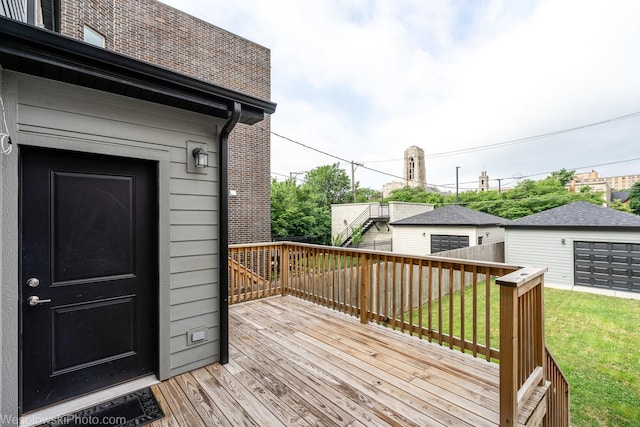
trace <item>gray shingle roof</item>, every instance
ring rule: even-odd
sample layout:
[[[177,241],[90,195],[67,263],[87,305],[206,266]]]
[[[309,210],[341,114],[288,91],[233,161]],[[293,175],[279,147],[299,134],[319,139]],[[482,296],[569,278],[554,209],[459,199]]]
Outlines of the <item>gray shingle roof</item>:
[[[611,194],[611,199],[612,201],[617,200],[619,200],[623,202],[629,199],[629,196],[630,192],[628,191],[612,191]]]
[[[513,221],[505,225],[506,228],[515,227],[561,227],[565,228],[578,227],[582,228],[587,227],[618,228],[640,228],[640,216],[623,212],[597,205],[586,202],[579,201],[527,216]]]
[[[391,225],[453,225],[476,226],[501,225],[509,222],[509,220],[496,216],[474,210],[458,205],[449,205],[427,212],[393,222]]]

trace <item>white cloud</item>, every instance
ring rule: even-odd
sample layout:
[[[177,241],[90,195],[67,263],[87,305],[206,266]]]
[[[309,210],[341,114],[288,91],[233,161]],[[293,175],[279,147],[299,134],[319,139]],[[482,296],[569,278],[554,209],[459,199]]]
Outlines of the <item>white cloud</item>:
[[[272,122],[273,131],[344,158],[362,161],[400,158],[405,148],[413,144],[423,147],[427,154],[493,143],[586,124],[640,110],[640,55],[640,27],[636,22],[640,12],[640,1],[542,0],[535,2],[513,2],[502,0],[478,2],[362,0],[354,1],[247,0],[230,2],[197,0],[166,0],[169,4],[272,49],[272,97],[279,105]],[[478,153],[427,160],[428,180],[437,183],[454,183],[456,166],[461,166],[461,181],[475,181],[483,167],[494,178],[588,165],[640,156],[640,117],[559,136]],[[272,171],[286,174],[336,161],[273,136],[272,141]],[[359,169],[357,175],[360,185],[378,188],[393,178]],[[640,172],[640,162],[597,168],[604,174]],[[370,167],[402,175],[402,162],[370,163]]]

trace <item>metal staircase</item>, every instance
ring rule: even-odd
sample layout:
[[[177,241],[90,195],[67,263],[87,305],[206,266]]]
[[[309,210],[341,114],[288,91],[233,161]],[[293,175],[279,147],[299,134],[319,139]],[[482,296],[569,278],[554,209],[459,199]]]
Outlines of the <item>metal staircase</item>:
[[[353,237],[353,230],[357,229],[362,226],[362,234],[366,233],[377,221],[389,221],[389,205],[369,205],[360,215],[339,234],[334,239],[334,244],[337,246],[345,247],[351,244]]]

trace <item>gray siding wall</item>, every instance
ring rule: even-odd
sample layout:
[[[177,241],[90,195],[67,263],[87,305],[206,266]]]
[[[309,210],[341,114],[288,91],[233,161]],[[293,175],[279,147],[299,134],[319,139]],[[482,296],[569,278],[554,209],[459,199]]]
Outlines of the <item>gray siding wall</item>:
[[[574,241],[640,243],[640,233],[625,231],[601,231],[595,228],[591,231],[583,230],[523,229],[506,229],[505,238],[505,260],[507,264],[548,267],[548,271],[545,275],[545,283],[554,285],[570,287],[574,286],[574,276],[573,255]],[[565,244],[562,244],[562,239],[565,239]]]
[[[5,71],[3,77],[3,96],[11,129],[17,121],[17,130],[12,130],[14,152],[9,156],[2,156],[0,167],[0,201],[2,209],[2,260],[0,264],[2,302],[0,308],[2,355],[2,393],[12,393],[18,383],[13,377],[17,376],[17,267],[18,157],[20,144],[156,160],[159,166],[159,245],[160,379],[166,378],[217,361],[219,356],[219,243],[217,163],[218,135],[223,122],[210,117],[100,92]],[[205,174],[187,173],[187,140],[207,145],[210,167]],[[189,347],[187,343],[187,330],[205,326],[208,342]],[[13,397],[2,396],[3,406],[12,406]]]

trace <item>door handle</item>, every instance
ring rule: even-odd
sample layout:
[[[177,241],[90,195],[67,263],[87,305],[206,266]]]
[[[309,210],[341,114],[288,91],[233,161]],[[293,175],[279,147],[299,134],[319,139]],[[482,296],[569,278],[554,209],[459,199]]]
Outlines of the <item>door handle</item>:
[[[37,296],[30,296],[29,298],[28,296],[27,302],[30,306],[34,306],[39,305],[45,303],[49,303],[53,300],[49,299],[41,299]]]

